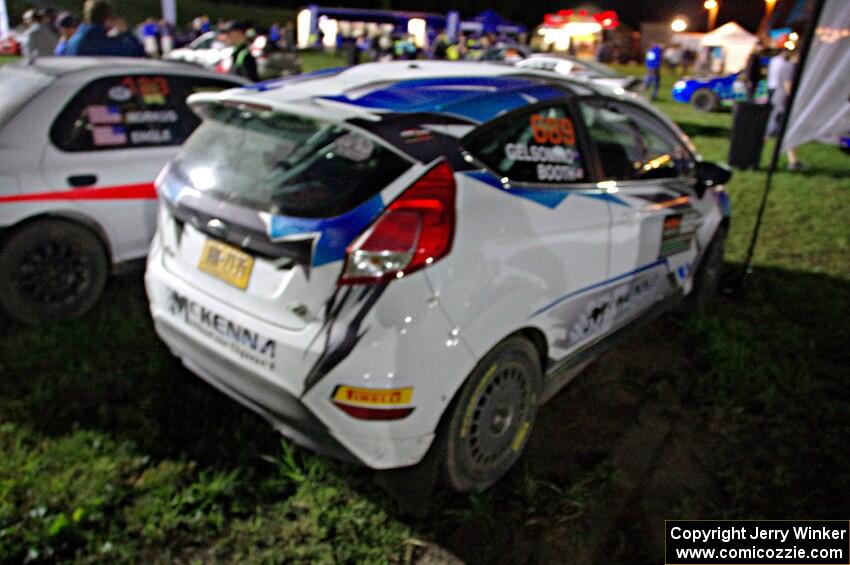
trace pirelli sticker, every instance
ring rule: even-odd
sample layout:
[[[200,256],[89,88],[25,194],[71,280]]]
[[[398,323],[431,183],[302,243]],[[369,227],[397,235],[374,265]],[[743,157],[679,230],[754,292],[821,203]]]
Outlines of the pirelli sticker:
[[[387,407],[410,404],[413,396],[413,387],[393,389],[380,389],[362,388],[346,386],[338,386],[333,395],[334,401],[352,405],[376,407]]]

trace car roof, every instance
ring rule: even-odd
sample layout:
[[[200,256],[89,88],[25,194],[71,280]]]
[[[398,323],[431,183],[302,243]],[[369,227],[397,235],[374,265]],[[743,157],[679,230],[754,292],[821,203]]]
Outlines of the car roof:
[[[510,65],[474,62],[414,61],[371,63],[351,67],[330,69],[256,84],[218,94],[197,94],[190,99],[191,103],[222,101],[238,102],[303,114],[308,117],[346,119],[357,117],[379,119],[381,114],[426,112],[453,115],[473,122],[482,123],[523,106],[576,93],[603,93],[595,86],[552,73],[514,67]]]
[[[9,66],[21,70],[25,68],[44,75],[57,78],[80,72],[96,70],[112,71],[117,70],[127,71],[172,72],[184,72],[191,71],[191,74],[215,74],[198,67],[190,66],[185,63],[171,62],[141,58],[125,57],[70,56],[52,56],[35,58],[32,62],[22,61],[10,64]]]
[[[203,42],[211,38],[216,38],[220,33],[216,31],[209,31],[200,35],[179,49],[192,49],[191,45]]]

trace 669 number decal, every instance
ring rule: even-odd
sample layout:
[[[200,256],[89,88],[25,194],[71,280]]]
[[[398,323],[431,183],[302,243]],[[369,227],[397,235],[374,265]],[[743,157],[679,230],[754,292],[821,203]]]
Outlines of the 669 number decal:
[[[533,114],[530,118],[530,123],[532,132],[535,142],[539,144],[566,145],[575,145],[575,133],[572,121],[568,118],[562,118],[548,117],[538,114]]]

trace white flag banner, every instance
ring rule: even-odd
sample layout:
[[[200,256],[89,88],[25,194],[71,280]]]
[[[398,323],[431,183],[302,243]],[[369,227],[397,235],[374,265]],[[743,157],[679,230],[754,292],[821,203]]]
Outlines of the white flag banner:
[[[161,0],[162,14],[163,19],[169,22],[172,26],[176,26],[177,22],[177,13],[176,0]]]
[[[850,134],[850,0],[826,0],[818,22],[800,82],[783,141],[783,150],[796,147],[806,142],[815,140],[836,144],[840,136]]]
[[[3,39],[9,35],[9,25],[8,12],[6,2],[6,0],[0,0],[0,39]]]

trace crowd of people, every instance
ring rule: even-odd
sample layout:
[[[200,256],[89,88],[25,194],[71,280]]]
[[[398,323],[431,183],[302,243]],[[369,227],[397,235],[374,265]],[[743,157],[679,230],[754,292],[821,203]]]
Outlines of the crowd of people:
[[[503,34],[487,33],[476,35],[459,34],[453,38],[443,30],[431,39],[429,48],[424,49],[419,46],[414,35],[407,33],[386,33],[369,36],[362,34],[348,35],[338,34],[336,50],[345,54],[347,65],[359,64],[362,60],[377,61],[402,60],[412,60],[422,58],[453,61],[462,60],[479,60],[492,48],[517,44],[519,38]],[[321,33],[309,38],[312,44],[323,44],[323,39]]]
[[[23,15],[22,22],[25,30],[18,36],[21,48],[21,54],[26,58],[53,55],[92,55],[142,57],[146,55],[141,42],[131,32],[125,20],[115,15],[111,3],[105,0],[88,0],[84,3],[82,20],[69,12],[56,13],[46,10],[29,10]]]
[[[68,12],[55,13],[47,10],[28,10],[22,17],[23,31],[18,37],[22,56],[29,59],[40,56],[108,56],[157,58],[166,55],[175,47],[176,30],[168,21],[149,18],[134,28],[130,28],[125,19],[116,14],[110,0],[85,0],[81,19]],[[231,21],[219,23],[215,30],[228,46],[233,47],[230,71],[254,81],[258,80],[257,64],[248,47],[254,28],[248,22]],[[282,46],[294,47],[294,35],[291,24],[284,28],[276,24],[269,29],[269,39]],[[188,37],[181,37],[181,42],[187,42],[213,30],[208,16],[200,16],[193,21]]]
[[[176,29],[167,21],[150,17],[132,29],[120,15],[116,14],[110,0],[85,0],[81,17],[68,12],[57,13],[51,10],[27,10],[22,19],[24,30],[18,37],[22,55],[27,58],[51,55],[102,55],[158,58],[166,55],[175,47],[189,42],[207,33],[215,31],[230,44],[229,35],[241,41],[233,47],[252,41],[258,31],[255,25],[242,21],[219,22],[214,25],[208,16],[199,16],[192,20],[190,28],[185,32]],[[479,59],[492,47],[517,43],[523,39],[490,33],[475,35],[459,34],[453,39],[443,31],[432,39],[430,49],[423,50],[411,33],[386,33],[377,35],[347,35],[340,33],[337,38],[336,50],[345,54],[348,64],[357,64],[365,59],[377,61],[415,59],[425,57],[443,60]],[[271,46],[284,50],[294,50],[296,45],[294,24],[290,21],[283,25],[276,23],[262,30]],[[322,45],[324,38],[320,30],[310,41],[315,45]],[[248,67],[252,63],[243,55]],[[244,65],[235,65],[237,70]]]
[[[56,13],[50,10],[28,10],[22,17],[23,30],[18,36],[22,55],[26,58],[51,55],[86,56],[164,57],[174,48],[211,32],[216,32],[216,38],[232,48],[229,63],[226,67],[229,71],[255,81],[259,79],[257,64],[250,48],[259,31],[263,32],[268,48],[294,52],[296,45],[294,23],[276,24],[261,30],[247,21],[230,21],[213,24],[207,15],[195,17],[187,31],[176,30],[169,22],[150,17],[133,28],[114,10],[110,0],[85,0],[81,16],[67,12]],[[425,57],[446,60],[479,59],[492,47],[516,42],[516,38],[486,34],[476,36],[461,34],[452,39],[444,32],[433,38],[430,49],[424,51],[411,33],[370,35],[338,34],[336,50],[344,54],[348,65],[358,64],[363,60],[409,60]],[[319,47],[325,43],[321,31],[310,41]]]
[[[169,22],[151,17],[131,29],[126,20],[115,13],[109,0],[85,0],[81,18],[66,12],[59,13],[43,10],[29,10],[23,19],[25,30],[18,36],[23,57],[54,55],[92,55],[164,57],[173,49],[211,32],[238,51],[240,56],[229,67],[236,73],[252,78],[254,65],[248,47],[259,33],[264,35],[270,47],[286,51],[294,51],[296,47],[295,26],[291,20],[282,25],[276,23],[263,30],[245,21],[218,22],[214,25],[206,15],[195,17],[188,30],[175,29]],[[525,34],[467,33],[461,32],[453,37],[443,31],[429,38],[428,47],[424,49],[413,33],[384,31],[368,34],[362,31],[339,33],[332,48],[344,55],[347,64],[352,65],[365,61],[410,60],[422,58],[453,61],[483,59],[492,48],[525,45],[528,38]],[[308,40],[308,44],[320,49],[328,44],[320,28]],[[610,54],[612,42],[603,42],[600,57]]]

